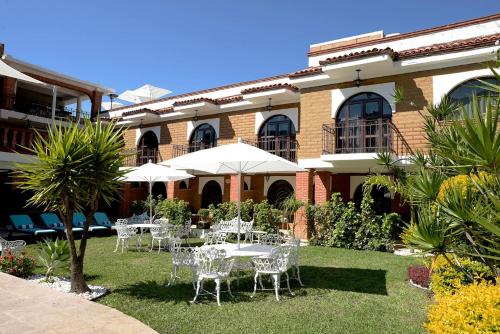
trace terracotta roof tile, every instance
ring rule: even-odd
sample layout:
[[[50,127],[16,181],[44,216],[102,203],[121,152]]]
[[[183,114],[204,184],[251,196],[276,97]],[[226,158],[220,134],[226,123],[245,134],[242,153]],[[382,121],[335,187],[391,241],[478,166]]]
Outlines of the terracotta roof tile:
[[[242,95],[234,95],[236,96],[232,96],[221,98],[216,99],[217,104],[221,105],[222,104],[227,104],[236,102],[244,100]]]
[[[156,112],[150,109],[146,108],[141,108],[141,109],[129,111],[122,114],[122,117],[125,117],[134,115],[144,113],[156,114]]]
[[[159,115],[166,114],[174,111],[174,108],[172,107],[167,107],[165,108],[164,108],[156,110],[156,113]]]
[[[279,89],[283,89],[283,88],[296,92],[300,89],[292,85],[285,83],[286,84],[278,83],[280,84],[275,84],[266,86],[256,87],[245,89],[240,92],[243,94],[248,94],[266,91],[276,90]]]
[[[197,103],[201,102],[205,102],[213,104],[217,104],[217,102],[213,99],[202,97],[201,98],[189,99],[187,100],[177,101],[173,103],[173,106],[183,106]]]
[[[349,61],[355,59],[371,57],[379,55],[389,55],[392,59],[396,53],[391,48],[387,48],[383,49],[373,48],[374,49],[356,52],[334,57],[330,57],[326,59],[319,62],[322,66],[334,64]]]
[[[396,59],[405,59],[421,57],[433,55],[443,53],[456,52],[485,46],[489,46],[496,45],[500,39],[500,34],[495,34],[491,35],[473,38],[469,39],[459,40],[447,43],[436,44],[428,46],[417,48],[401,51],[396,53]]]
[[[323,73],[322,68],[321,66],[316,66],[312,67],[309,67],[305,69],[294,72],[289,75],[289,78],[296,78],[313,75],[321,74]]]

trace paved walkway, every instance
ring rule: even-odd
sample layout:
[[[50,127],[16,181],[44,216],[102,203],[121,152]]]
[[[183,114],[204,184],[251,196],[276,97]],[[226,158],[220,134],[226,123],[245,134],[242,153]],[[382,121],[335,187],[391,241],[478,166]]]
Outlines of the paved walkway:
[[[67,294],[32,283],[0,272],[0,333],[28,333],[32,334],[51,333],[113,333],[119,334],[133,333],[156,334],[158,333],[137,320],[109,307],[72,295]]]

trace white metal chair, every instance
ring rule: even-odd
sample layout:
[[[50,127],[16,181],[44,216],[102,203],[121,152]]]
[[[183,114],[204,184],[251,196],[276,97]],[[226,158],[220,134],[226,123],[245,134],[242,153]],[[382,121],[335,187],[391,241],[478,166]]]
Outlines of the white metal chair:
[[[117,234],[117,241],[116,246],[114,252],[117,252],[120,243],[121,241],[121,252],[123,253],[124,248],[128,248],[129,244],[129,240],[134,237],[137,233],[137,229],[133,227],[127,225],[117,224],[119,225],[114,225],[116,226]],[[136,246],[137,250],[139,248],[139,244],[136,238]]]
[[[18,240],[10,241],[6,240],[1,237],[0,238],[0,255],[4,255],[8,252],[15,256],[20,255],[26,245],[26,241],[22,240]]]
[[[261,235],[259,239],[259,244],[266,245],[277,246],[281,245],[284,241],[284,239],[281,235],[277,234],[263,234],[265,235]]]
[[[195,248],[189,247],[181,247],[181,241],[178,237],[170,240],[170,249],[172,257],[172,270],[169,281],[167,287],[173,285],[176,279],[179,278],[178,273],[179,269],[184,268],[189,268],[192,273],[192,279],[193,289],[195,289],[196,273],[196,267],[194,255],[195,251]]]
[[[169,227],[168,226],[167,224],[155,226],[150,228],[151,240],[151,247],[150,251],[152,251],[153,250],[155,241],[159,242],[158,243],[158,253],[160,253],[162,242],[166,242],[168,246],[168,241],[169,237],[168,232]]]
[[[209,245],[224,244],[226,243],[227,235],[226,233],[218,232],[210,232],[206,234],[205,237],[204,245]]]
[[[117,225],[126,225],[128,224],[128,220],[126,219],[117,219],[116,223],[114,224]]]
[[[168,225],[169,223],[169,219],[167,218],[156,218],[158,219],[154,219],[153,223],[155,224],[162,225]]]
[[[294,295],[290,288],[289,281],[289,276],[287,272],[288,268],[288,264],[292,247],[291,245],[281,245],[273,249],[272,253],[268,256],[262,256],[251,258],[255,269],[254,284],[254,290],[251,297],[255,296],[257,289],[257,283],[259,282],[260,286],[260,290],[274,290],[276,300],[279,301],[280,280],[282,273],[286,275],[287,288],[290,294]],[[262,281],[261,275],[270,275],[273,281],[274,289],[264,289]]]
[[[216,297],[218,306],[220,306],[220,294],[221,290],[220,287],[222,279],[226,279],[227,286],[229,294],[233,297],[230,286],[230,273],[235,259],[230,259],[226,258],[226,251],[213,248],[208,248],[206,249],[197,249],[194,254],[194,256],[196,267],[196,276],[197,280],[196,285],[196,292],[192,303],[195,303],[199,295],[209,294]],[[203,289],[203,280],[215,280],[216,288],[215,294]]]
[[[245,234],[245,238],[244,241],[245,243],[248,239],[251,243],[253,240],[253,236],[252,232],[254,223],[254,220],[248,221],[249,222],[241,220],[240,223],[240,232]]]
[[[299,282],[300,286],[304,286],[304,285],[301,280],[300,273],[299,261],[300,239],[291,239],[286,242],[291,246],[291,250],[288,263],[288,268],[292,268],[292,274],[291,279],[295,279]]]

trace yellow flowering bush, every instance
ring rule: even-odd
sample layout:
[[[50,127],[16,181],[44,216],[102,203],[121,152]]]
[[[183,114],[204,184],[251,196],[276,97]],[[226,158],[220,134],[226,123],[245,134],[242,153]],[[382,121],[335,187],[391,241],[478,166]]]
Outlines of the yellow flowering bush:
[[[478,333],[484,334],[500,332],[500,285],[495,285],[490,282],[483,281],[479,283],[475,281],[473,284],[459,287],[454,295],[448,294],[436,294],[435,299],[436,303],[429,307],[428,320],[424,325],[428,333],[433,334]]]
[[[492,175],[485,172],[480,172],[477,174],[469,174],[471,175],[462,174],[451,177],[443,181],[440,187],[437,199],[442,202],[446,197],[449,189],[460,189],[461,194],[465,197],[468,192],[479,193],[479,191],[475,185],[471,178],[479,185],[486,185],[491,183],[493,179]]]
[[[433,292],[437,294],[451,294],[463,285],[472,283],[471,281],[464,272],[454,269],[443,256],[438,256],[433,263],[432,273],[430,286]],[[482,279],[493,280],[494,276],[489,267],[480,262],[467,258],[459,258],[459,261],[462,267],[473,277],[479,280]],[[448,255],[452,262],[454,261],[452,255]]]

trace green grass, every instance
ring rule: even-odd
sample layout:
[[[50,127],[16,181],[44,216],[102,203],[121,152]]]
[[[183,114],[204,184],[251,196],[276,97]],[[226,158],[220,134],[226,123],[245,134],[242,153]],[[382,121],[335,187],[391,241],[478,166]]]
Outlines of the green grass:
[[[189,302],[193,297],[189,270],[184,270],[181,275],[182,279],[172,287],[165,287],[164,282],[171,270],[171,259],[169,253],[155,253],[130,251],[123,254],[113,252],[116,236],[95,238],[89,240],[85,262],[85,272],[89,283],[108,287],[112,291],[98,302],[110,306],[138,319],[161,333],[387,333],[423,333],[422,324],[425,320],[425,307],[430,302],[425,292],[409,286],[406,277],[406,269],[416,259],[404,258],[387,253],[316,247],[301,247],[301,272],[305,287],[301,289],[295,281],[291,284],[296,296],[289,296],[284,289],[281,294],[282,298],[279,303],[275,301],[272,292],[258,292],[255,298],[251,299],[250,294],[253,288],[253,280],[250,273],[241,278],[239,288],[234,282],[235,298],[231,299],[227,294],[223,294],[220,308],[211,296],[203,296],[199,303],[192,306]],[[29,245],[29,252],[33,254],[38,245]]]

